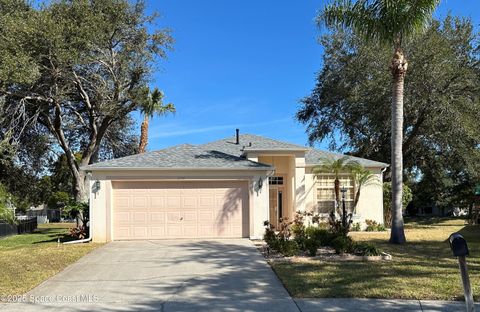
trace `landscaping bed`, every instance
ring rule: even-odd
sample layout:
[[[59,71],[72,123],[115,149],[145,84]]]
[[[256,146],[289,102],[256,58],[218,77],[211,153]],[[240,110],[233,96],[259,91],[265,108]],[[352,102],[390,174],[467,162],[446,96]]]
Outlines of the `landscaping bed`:
[[[61,242],[73,239],[69,236],[69,230],[76,225],[68,223],[51,223],[39,225],[38,229],[31,233],[27,233],[8,237],[0,239],[0,277],[0,298],[10,295],[18,295],[23,294],[62,270],[102,244],[91,243],[68,245],[58,244],[58,238]]]
[[[382,252],[378,255],[374,256],[357,255],[344,253],[340,254],[336,253],[334,249],[330,247],[322,247],[318,248],[315,256],[308,255],[308,252],[301,252],[297,255],[287,257],[280,253],[276,251],[269,248],[267,244],[263,241],[256,241],[254,243],[257,248],[262,255],[270,262],[283,262],[294,263],[307,262],[315,260],[330,261],[387,261],[392,260],[392,256],[388,253]]]
[[[403,245],[393,245],[388,243],[390,232],[352,232],[348,235],[356,242],[366,242],[374,245],[381,250],[392,255],[392,261],[342,261],[338,258],[324,259],[307,259],[288,261],[269,261],[272,267],[293,297],[301,298],[348,297],[441,300],[463,300],[463,294],[457,261],[452,255],[447,241],[450,234],[454,232],[460,232],[467,240],[470,250],[470,255],[467,259],[473,293],[476,300],[480,300],[480,226],[471,226],[465,225],[465,221],[460,219],[417,219],[406,222],[406,230],[407,243]]]

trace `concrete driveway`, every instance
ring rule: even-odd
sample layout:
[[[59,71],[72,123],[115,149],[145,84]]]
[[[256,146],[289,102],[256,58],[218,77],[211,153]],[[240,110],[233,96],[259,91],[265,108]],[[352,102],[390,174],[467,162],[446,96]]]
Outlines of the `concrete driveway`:
[[[0,304],[0,311],[91,311],[95,310],[114,311],[299,311],[296,305],[271,269],[250,241],[246,239],[234,239],[230,240],[193,241],[153,241],[113,242],[94,251],[66,269],[26,294],[26,303]]]

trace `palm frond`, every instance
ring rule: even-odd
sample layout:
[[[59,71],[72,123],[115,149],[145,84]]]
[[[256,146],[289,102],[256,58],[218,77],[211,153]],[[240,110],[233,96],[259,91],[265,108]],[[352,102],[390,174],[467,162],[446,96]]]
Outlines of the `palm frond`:
[[[369,40],[375,40],[379,42],[393,44],[400,44],[403,38],[408,37],[425,28],[428,24],[435,9],[439,3],[439,0],[360,0],[353,2],[350,0],[335,0],[330,4],[326,5],[317,17],[317,24],[326,26],[329,28],[339,28],[350,29],[360,35]]]
[[[341,173],[349,173],[356,168],[360,166],[358,162],[352,160],[350,156],[344,156],[339,158],[329,157],[324,157],[319,159],[319,165],[313,167],[312,172],[315,174],[327,173],[331,173],[337,176]]]
[[[149,91],[144,101],[141,105],[141,112],[144,116],[153,117],[154,114],[160,115],[164,115],[168,113],[175,113],[176,111],[175,106],[171,103],[165,104],[163,103],[164,93],[157,88],[156,87],[153,91]]]

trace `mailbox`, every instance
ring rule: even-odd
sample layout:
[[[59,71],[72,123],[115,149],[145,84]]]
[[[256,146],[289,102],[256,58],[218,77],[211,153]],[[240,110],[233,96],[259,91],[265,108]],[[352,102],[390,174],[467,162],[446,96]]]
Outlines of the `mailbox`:
[[[458,257],[462,257],[470,255],[469,254],[469,252],[466,240],[464,238],[460,233],[452,233],[449,238],[450,246],[454,256]]]

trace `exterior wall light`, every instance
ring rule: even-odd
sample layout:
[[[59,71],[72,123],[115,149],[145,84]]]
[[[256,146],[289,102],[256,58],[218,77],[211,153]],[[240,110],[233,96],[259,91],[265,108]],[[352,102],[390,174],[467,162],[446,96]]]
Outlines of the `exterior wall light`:
[[[92,192],[94,193],[96,193],[101,189],[101,185],[99,180],[97,180],[93,183],[92,188]]]
[[[260,177],[257,183],[258,187],[258,189],[261,189],[263,185],[263,181],[262,177]]]

